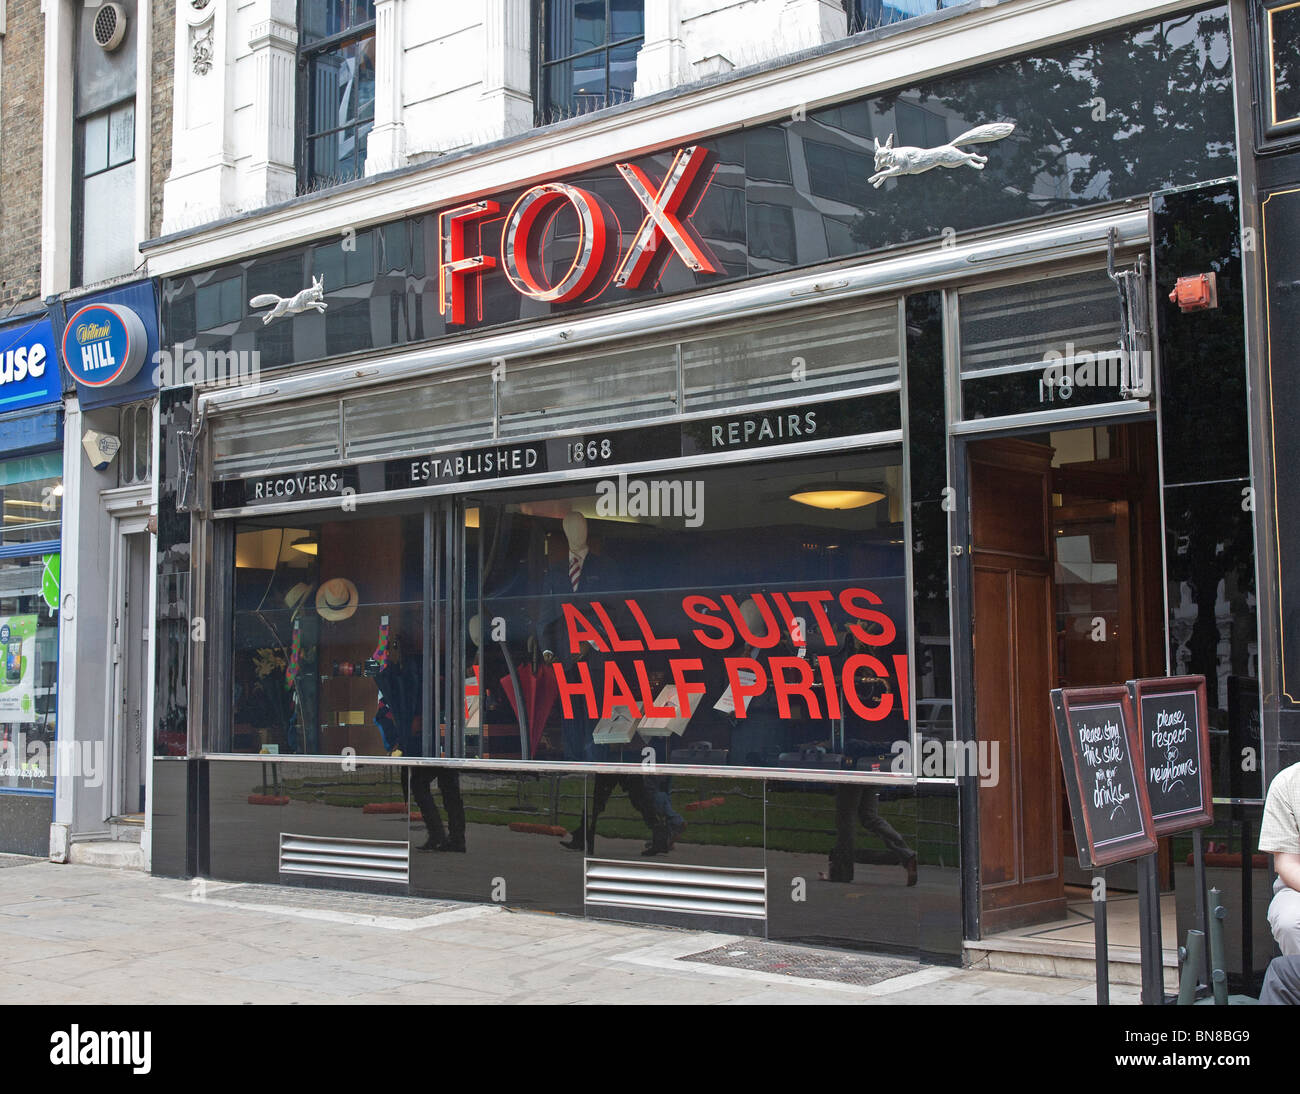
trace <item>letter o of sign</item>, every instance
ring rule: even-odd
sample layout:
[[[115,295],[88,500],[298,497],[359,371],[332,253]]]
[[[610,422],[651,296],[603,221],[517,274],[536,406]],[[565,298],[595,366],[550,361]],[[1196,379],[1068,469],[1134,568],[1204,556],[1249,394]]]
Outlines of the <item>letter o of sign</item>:
[[[593,194],[562,183],[548,183],[531,188],[521,195],[509,212],[502,234],[503,270],[515,289],[523,295],[540,301],[560,303],[577,300],[589,290],[604,266],[611,227],[621,237],[617,220]],[[543,272],[542,241],[555,217],[566,203],[572,206],[578,217],[578,236],[576,253],[572,264],[552,286]]]

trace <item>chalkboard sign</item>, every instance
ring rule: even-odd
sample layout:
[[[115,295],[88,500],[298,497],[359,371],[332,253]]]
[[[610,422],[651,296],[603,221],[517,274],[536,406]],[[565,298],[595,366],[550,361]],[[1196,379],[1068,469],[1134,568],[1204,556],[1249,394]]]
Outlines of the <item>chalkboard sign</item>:
[[[1185,831],[1212,823],[1213,817],[1205,677],[1199,676],[1131,680],[1127,686],[1134,704],[1140,731],[1142,764],[1156,835],[1162,836]]]
[[[1141,757],[1128,689],[1122,685],[1104,687],[1057,689],[1051,695],[1080,865],[1088,867],[1135,859],[1153,853],[1157,847],[1145,782],[1140,773]]]

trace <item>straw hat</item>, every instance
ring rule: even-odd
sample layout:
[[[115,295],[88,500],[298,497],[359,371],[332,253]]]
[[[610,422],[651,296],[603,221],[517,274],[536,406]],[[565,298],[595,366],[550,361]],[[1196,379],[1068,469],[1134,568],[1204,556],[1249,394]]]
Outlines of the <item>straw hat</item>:
[[[285,607],[294,614],[301,608],[315,586],[306,582],[298,582],[285,594],[284,601]]]
[[[327,621],[336,622],[343,621],[351,617],[357,609],[359,598],[357,588],[350,580],[343,578],[334,578],[322,583],[317,591],[316,598],[316,607],[320,616]]]

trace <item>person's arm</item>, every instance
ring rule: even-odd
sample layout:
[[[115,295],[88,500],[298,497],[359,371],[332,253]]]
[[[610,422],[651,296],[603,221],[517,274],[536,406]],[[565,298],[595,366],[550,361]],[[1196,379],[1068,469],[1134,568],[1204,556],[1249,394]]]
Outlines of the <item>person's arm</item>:
[[[1278,852],[1273,855],[1275,869],[1277,873],[1288,887],[1300,892],[1300,854]]]

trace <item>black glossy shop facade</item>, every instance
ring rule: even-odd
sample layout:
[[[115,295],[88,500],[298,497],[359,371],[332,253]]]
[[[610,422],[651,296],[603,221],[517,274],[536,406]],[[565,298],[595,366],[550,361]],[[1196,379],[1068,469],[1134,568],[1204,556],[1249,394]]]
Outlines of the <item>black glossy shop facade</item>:
[[[810,113],[808,117],[702,141],[718,166],[689,223],[717,260],[714,274],[695,273],[671,256],[656,287],[607,293],[595,302],[550,305],[521,295],[498,273],[481,278],[481,306],[452,328],[438,309],[438,214],[416,214],[358,234],[356,250],[341,251],[336,240],[247,260],[163,283],[165,342],[195,351],[255,349],[287,378],[428,343],[432,352],[471,339],[555,329],[555,322],[700,300],[700,290],[757,287],[794,271],[824,271],[830,281],[965,234],[990,244],[1077,215],[1152,211],[1149,249],[1156,302],[1164,301],[1177,275],[1211,266],[1220,272],[1220,315],[1181,323],[1164,303],[1156,311],[1167,577],[1180,605],[1210,613],[1224,566],[1251,571],[1254,553],[1250,513],[1203,500],[1206,481],[1219,502],[1250,484],[1232,94],[1224,60],[1230,47],[1227,9],[1211,7],[1184,17]],[[285,476],[309,476],[323,495],[413,490],[411,460],[297,462],[210,481],[193,471],[195,392],[178,387],[162,393],[158,676],[152,848],[155,873],[349,887],[365,883],[282,873],[282,840],[288,835],[419,845],[425,829],[411,818],[413,771],[432,767],[448,825],[463,824],[465,850],[410,856],[406,881],[379,884],[386,891],[765,933],[772,938],[836,941],[954,960],[979,929],[978,800],[974,779],[893,779],[846,770],[701,770],[688,763],[672,780],[672,797],[689,825],[669,856],[674,866],[764,872],[766,915],[750,918],[593,907],[584,900],[587,854],[564,847],[559,832],[582,828],[603,796],[621,802],[638,768],[384,758],[230,754],[211,727],[225,713],[213,685],[229,677],[226,640],[191,642],[196,617],[222,619],[209,597],[222,594],[222,578],[194,568],[194,558],[223,560],[209,544],[218,509],[247,515],[266,498],[283,498]],[[947,605],[967,595],[963,566],[951,563],[948,488],[954,477],[953,368],[943,314],[951,275],[889,294],[900,318],[898,386],[851,401],[820,392],[816,409],[842,426],[821,435],[833,451],[869,451],[898,442],[906,484],[907,616],[928,621],[925,639],[952,645],[947,684],[925,698],[955,706],[958,735],[971,735],[969,658],[946,629]],[[918,110],[944,119],[948,133],[1015,118],[1016,136],[980,147],[990,160],[984,171],[938,171],[872,189],[872,139],[925,144]],[[688,440],[799,404],[767,397],[689,422],[608,422],[599,437],[631,440],[637,457],[601,466],[602,473],[661,459],[680,469],[718,464]],[[866,792],[919,858],[921,883],[908,887],[900,870],[864,885],[833,884],[837,826],[854,818]],[[327,278],[329,309],[264,326],[241,303],[260,292],[292,292],[318,274]],[[646,212],[613,167],[564,180],[604,201],[628,234]],[[569,476],[573,435],[521,437],[538,484]],[[1139,156],[1114,139],[1154,100],[1196,121],[1151,133]],[[642,860],[640,836],[613,805],[594,854],[634,864]],[[980,394],[996,417],[1041,412],[1041,390],[1004,383]],[[1188,671],[1224,676],[1212,641],[1193,646]],[[441,483],[433,493],[490,498],[492,479]],[[431,436],[427,455],[481,460],[489,445],[446,446]],[[1106,126],[1073,117],[1078,102],[1102,95],[1112,115]],[[638,161],[652,180],[667,175],[680,146]],[[1228,514],[1231,526],[1203,535],[1209,509]],[[1210,416],[1217,438],[1213,468],[1201,442]],[[903,631],[917,665],[925,656],[917,627]],[[783,459],[780,443],[746,458]],[[1080,392],[1107,414],[1115,400]],[[1241,548],[1227,558],[1213,546],[1225,539]],[[499,196],[505,211],[521,194]],[[1234,660],[1227,675],[1249,675]],[[1213,405],[1202,395],[1213,376]]]

